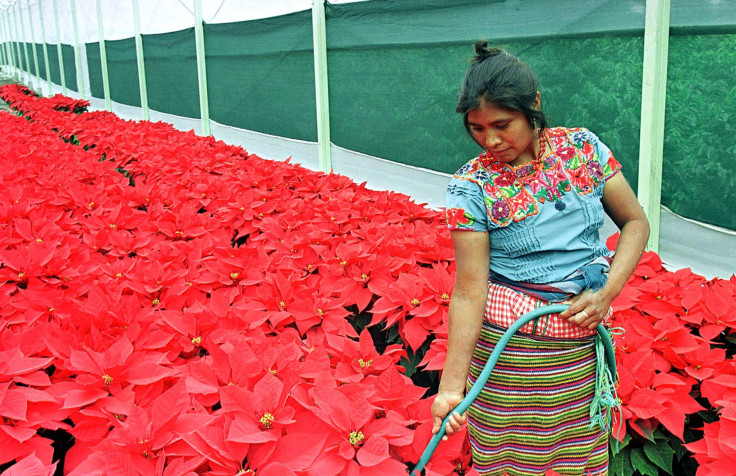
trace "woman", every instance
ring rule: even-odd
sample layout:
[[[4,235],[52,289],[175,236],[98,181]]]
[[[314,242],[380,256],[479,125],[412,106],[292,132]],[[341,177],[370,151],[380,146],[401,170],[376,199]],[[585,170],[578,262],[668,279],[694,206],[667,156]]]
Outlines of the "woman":
[[[465,415],[453,414],[446,426],[447,435],[455,434],[467,420],[475,468],[482,474],[539,475],[551,469],[563,474],[606,474],[608,465],[608,435],[598,427],[590,427],[589,408],[595,385],[595,361],[594,337],[596,326],[611,314],[610,303],[618,295],[642,255],[649,233],[648,220],[609,149],[590,131],[580,128],[547,128],[537,79],[529,66],[511,54],[478,41],[475,46],[476,53],[459,92],[457,112],[462,114],[467,131],[485,151],[457,171],[447,189],[448,224],[454,244],[457,274],[449,311],[448,352],[437,395],[432,406],[435,434],[446,414],[462,400],[465,390],[474,383],[498,338],[520,315],[550,302],[566,302],[571,306],[561,314],[546,316],[524,326],[509,342],[486,386]],[[616,252],[612,255],[598,237],[604,210],[621,230]]]

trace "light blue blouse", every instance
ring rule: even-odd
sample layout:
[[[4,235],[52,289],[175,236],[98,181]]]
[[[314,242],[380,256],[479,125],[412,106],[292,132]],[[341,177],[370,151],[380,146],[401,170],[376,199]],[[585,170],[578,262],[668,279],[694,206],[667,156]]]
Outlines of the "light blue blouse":
[[[491,154],[486,152],[471,160],[456,172],[447,188],[446,207],[449,230],[486,231],[490,232],[490,277],[497,275],[507,280],[534,283],[547,283],[561,281],[596,259],[612,254],[599,239],[598,231],[604,223],[602,201],[604,182],[622,168],[608,148],[594,133],[582,128],[547,128],[540,138],[540,156],[531,163],[516,167],[495,160]]]

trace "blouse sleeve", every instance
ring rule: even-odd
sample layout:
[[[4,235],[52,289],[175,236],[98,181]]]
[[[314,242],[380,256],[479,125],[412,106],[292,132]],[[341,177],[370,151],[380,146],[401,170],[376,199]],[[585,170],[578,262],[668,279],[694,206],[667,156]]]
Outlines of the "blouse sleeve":
[[[446,198],[446,215],[449,230],[479,231],[483,232],[488,230],[488,224],[486,208],[484,202],[483,193],[479,184],[473,181],[453,177],[447,189]]]
[[[616,159],[610,149],[592,132],[588,131],[588,133],[595,148],[596,155],[603,170],[603,179],[606,181],[620,171],[622,167],[620,163]]]

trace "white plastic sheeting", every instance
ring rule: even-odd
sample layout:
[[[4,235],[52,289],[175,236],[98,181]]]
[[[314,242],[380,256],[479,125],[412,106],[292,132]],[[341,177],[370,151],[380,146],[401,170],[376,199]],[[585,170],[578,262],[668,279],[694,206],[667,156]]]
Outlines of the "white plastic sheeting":
[[[57,34],[54,22],[53,0],[30,0],[30,12],[35,32],[40,32],[41,28],[38,5],[41,4],[47,43],[55,43],[74,44],[71,14],[72,2],[76,6],[79,41],[83,43],[99,42],[96,0],[56,0],[60,22],[60,35]],[[278,16],[300,11],[311,10],[312,0],[202,0],[203,19],[205,23],[229,23]],[[194,0],[147,0],[139,2],[142,34],[157,34],[193,28],[195,23]],[[117,40],[135,37],[132,0],[100,0],[103,19],[104,40]],[[19,31],[19,39],[29,43],[33,40],[28,22],[28,0],[0,0],[0,15],[9,9],[16,15],[20,14],[26,27],[25,35]],[[336,0],[328,3],[348,3],[366,0]],[[36,42],[40,42],[39,34],[36,33]]]

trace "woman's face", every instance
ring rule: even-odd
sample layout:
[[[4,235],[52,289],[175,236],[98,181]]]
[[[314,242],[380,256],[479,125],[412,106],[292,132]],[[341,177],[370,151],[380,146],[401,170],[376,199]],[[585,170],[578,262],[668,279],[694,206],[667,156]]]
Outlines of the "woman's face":
[[[535,158],[538,152],[537,132],[531,128],[526,117],[520,112],[500,108],[493,103],[481,100],[479,107],[468,112],[467,119],[470,132],[475,141],[498,160],[513,166],[519,166],[531,161]]]

